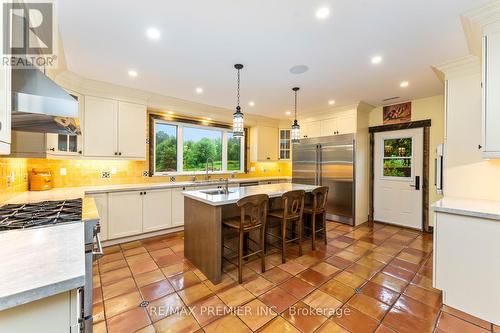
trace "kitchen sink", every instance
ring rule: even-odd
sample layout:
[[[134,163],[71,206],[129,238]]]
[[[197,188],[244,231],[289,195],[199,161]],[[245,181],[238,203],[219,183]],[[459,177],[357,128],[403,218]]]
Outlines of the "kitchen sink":
[[[222,189],[219,189],[215,190],[211,190],[199,191],[205,194],[212,195],[220,195],[225,194],[224,190]],[[235,192],[233,191],[228,191],[228,194],[233,193]]]

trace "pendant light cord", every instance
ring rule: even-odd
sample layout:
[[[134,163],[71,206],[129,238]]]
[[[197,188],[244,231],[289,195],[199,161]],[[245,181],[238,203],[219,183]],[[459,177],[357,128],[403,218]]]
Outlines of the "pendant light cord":
[[[238,69],[237,72],[237,105],[239,108],[240,104],[240,69]]]

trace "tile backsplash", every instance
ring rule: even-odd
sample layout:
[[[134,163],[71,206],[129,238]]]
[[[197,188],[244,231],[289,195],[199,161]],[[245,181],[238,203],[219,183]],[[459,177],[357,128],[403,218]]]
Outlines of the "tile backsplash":
[[[33,169],[42,170],[50,170],[53,180],[53,186],[57,188],[68,187],[125,184],[149,183],[170,182],[172,177],[164,176],[147,177],[148,163],[147,161],[127,161],[105,160],[59,160],[37,159],[27,159],[27,168],[28,172]],[[250,163],[250,172],[246,174],[235,174],[235,178],[269,177],[280,176],[291,176],[291,162],[266,162],[264,163]],[[176,176],[174,180],[178,182],[191,180],[192,176]],[[216,174],[211,178],[227,177],[229,176]],[[203,178],[200,174],[199,179]]]
[[[28,160],[21,158],[0,158],[0,204],[3,202],[28,189]]]

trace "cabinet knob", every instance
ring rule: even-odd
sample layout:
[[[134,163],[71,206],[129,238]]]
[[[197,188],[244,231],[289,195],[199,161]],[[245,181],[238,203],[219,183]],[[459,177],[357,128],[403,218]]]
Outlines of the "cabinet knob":
[[[82,154],[82,153],[81,149],[79,152],[78,150],[78,154]]]
[[[55,151],[55,148],[51,148],[48,150],[52,151]]]
[[[118,155],[118,153],[116,152],[114,152],[114,155]]]
[[[123,154],[120,152],[117,154],[121,156]]]

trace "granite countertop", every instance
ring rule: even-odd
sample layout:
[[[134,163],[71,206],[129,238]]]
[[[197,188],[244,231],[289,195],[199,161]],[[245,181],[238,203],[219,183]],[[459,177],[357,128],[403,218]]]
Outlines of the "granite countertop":
[[[214,185],[214,187],[224,184],[224,181],[212,180],[213,181],[181,182],[149,183],[137,184],[111,185],[78,187],[68,188],[57,188],[45,191],[30,191],[24,192],[17,196],[2,204],[23,203],[28,203],[52,200],[61,200],[83,198],[88,195],[115,192],[136,191],[187,187],[204,186]],[[282,180],[291,180],[291,177],[266,177],[264,178],[236,178],[228,180],[230,184],[234,184],[248,182]]]
[[[461,215],[500,221],[500,201],[495,201],[474,199],[451,197],[446,197],[434,203],[431,207],[434,211],[438,212]]]
[[[287,191],[296,190],[305,190],[306,192],[310,192],[318,186],[288,183],[284,183],[280,184],[273,184],[253,186],[248,187],[232,188],[229,189],[230,193],[228,195],[224,194],[211,195],[203,192],[204,191],[183,191],[184,196],[215,206],[225,205],[235,203],[240,199],[249,195],[262,194],[266,194],[271,198],[280,196]]]
[[[80,287],[84,285],[85,267],[84,240],[84,224],[80,222],[52,226],[0,232],[0,243],[2,247],[0,254],[0,311]]]

